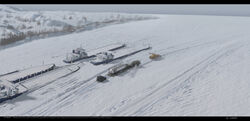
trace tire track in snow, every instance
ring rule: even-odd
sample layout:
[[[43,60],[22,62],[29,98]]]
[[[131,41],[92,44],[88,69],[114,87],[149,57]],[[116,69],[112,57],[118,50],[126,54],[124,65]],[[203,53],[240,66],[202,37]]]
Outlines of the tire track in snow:
[[[160,55],[162,55],[162,57],[167,57],[168,55],[175,54],[179,52],[181,52],[186,50],[191,49],[198,47],[204,46],[208,46],[208,44],[215,44],[221,41],[216,40],[214,41],[205,42],[201,43],[202,42],[195,43],[193,43],[198,45],[194,45],[186,47],[179,49],[174,50]],[[118,107],[120,107],[124,105],[129,101],[132,99],[129,98],[124,100],[120,103],[122,104],[117,104],[119,105]],[[117,107],[117,105],[115,105],[108,109],[110,112],[112,112],[118,109]],[[152,60],[150,60],[140,65],[139,68],[140,68],[146,65],[151,63],[152,62],[154,61]],[[169,48],[173,48],[176,46],[170,46],[172,47],[169,47],[166,49],[162,49],[154,52],[160,52],[165,50],[169,50],[168,49]],[[182,46],[188,44],[190,44],[190,42],[189,43],[187,42],[183,43],[182,43],[178,45],[177,46]],[[123,59],[126,61],[130,61],[134,59],[135,58],[131,58],[127,59]],[[190,41],[192,42],[197,42],[197,40],[193,40],[195,41]],[[147,58],[143,60],[148,60],[148,58]],[[98,114],[97,111],[96,114]],[[132,69],[135,70],[137,69]],[[134,97],[133,95],[132,97]]]
[[[32,93],[33,92],[38,90],[46,86],[55,82],[60,79],[68,76],[76,72],[81,68],[78,66],[79,68],[76,70],[60,77],[50,81],[46,83],[39,86],[34,87],[29,90],[29,91],[23,94],[23,95],[27,95]],[[21,96],[11,100],[5,102],[1,104],[0,103],[0,108],[3,107],[5,107],[9,105],[9,101],[14,102],[20,98],[22,98],[22,94]],[[61,69],[65,67],[64,65],[63,67],[59,67],[56,69]],[[10,108],[14,108],[16,106],[14,105]],[[66,65],[66,66],[70,66],[71,65]],[[59,71],[57,70],[52,70],[55,71]],[[45,76],[43,75],[38,75],[41,76]],[[51,71],[50,73],[52,73]],[[45,93],[47,93],[46,91]]]
[[[40,77],[42,77],[48,75],[52,73],[55,73],[57,71],[67,67],[68,66],[72,66],[70,65],[63,65],[65,66],[61,66],[57,67],[51,71],[48,72],[37,76],[27,80],[25,80],[22,82],[20,83],[25,84],[27,82],[35,80]],[[26,94],[28,94],[35,91],[36,90],[41,88],[47,85],[48,84],[50,83],[45,83],[47,84],[44,84],[41,86],[34,87],[28,90],[30,91],[26,92]],[[71,73],[66,75],[65,75],[54,80],[51,81],[54,81],[61,78],[65,77],[71,74],[73,73]]]
[[[173,51],[167,53],[163,55],[163,56],[172,54],[178,52],[193,48],[198,47],[204,45],[208,46],[206,45],[209,44],[215,44],[216,41],[212,41],[203,43],[193,46],[187,47]],[[108,71],[110,69],[108,69],[104,72],[100,72],[102,73],[97,74],[90,79],[87,80],[90,81],[96,77],[98,75],[100,75]],[[149,63],[153,61],[149,61],[148,63],[142,64],[145,65]],[[75,93],[74,91],[73,94]],[[87,83],[86,81],[85,83]],[[79,88],[78,90],[80,90]],[[64,97],[63,99],[65,99]]]
[[[62,78],[66,77],[76,72],[81,68],[78,66],[79,68],[77,70],[73,70],[75,71],[70,70],[71,72],[58,78],[47,83],[42,86],[39,87],[32,90],[32,92],[39,89],[44,87],[48,85],[53,83],[53,82],[57,81]]]
[[[205,65],[203,64],[204,62],[206,67],[206,61],[209,61],[209,59],[214,59],[215,56],[215,60],[217,59],[216,56],[217,55],[221,53],[222,52],[224,51],[222,50],[226,48],[223,48],[218,51],[217,51],[197,64],[188,69],[174,78],[167,82],[163,84],[159,87],[153,91],[137,101],[121,109],[120,108],[118,112],[117,110],[114,114],[115,115],[122,114],[120,113],[124,112],[130,108],[138,104],[139,103],[140,103],[144,100],[155,95],[152,95],[158,92],[167,85],[181,78],[186,75],[188,75],[188,73],[192,73],[193,70],[195,70],[195,68],[199,68],[199,66]],[[230,51],[231,51],[230,47],[229,50],[228,50],[220,55],[218,58],[218,59],[226,53]],[[233,50],[239,48],[243,46],[243,45],[240,46],[236,48],[231,49]],[[136,113],[140,112],[140,109],[135,112]],[[193,75],[199,72],[196,72],[190,75]],[[143,105],[146,107],[147,107],[147,104]],[[234,46],[236,45],[231,44]]]
[[[184,48],[178,49],[162,54],[162,57],[167,57],[168,55],[175,54],[179,52],[181,52],[185,50],[192,49],[198,47],[205,46],[203,45],[207,46],[209,44],[215,44],[218,42],[216,41],[212,41],[208,42],[205,42],[204,44],[204,42],[200,44],[201,43],[197,43],[199,44],[195,43],[196,44],[198,45],[185,47]],[[142,60],[147,60],[146,61],[146,62],[140,65],[139,68],[140,68],[146,65],[151,63],[152,62],[154,61],[152,60],[147,61],[149,59],[147,58],[145,59],[145,58]],[[119,105],[118,107],[120,107],[124,105],[129,101],[132,99],[129,98],[125,100],[124,99],[121,103],[123,104],[117,104]],[[113,106],[109,109],[107,109],[111,112],[115,111],[117,108],[118,110],[117,106],[118,105],[115,105]],[[126,59],[126,61],[130,61],[134,59],[135,58],[128,58],[130,59]],[[181,46],[189,43],[182,43]],[[167,50],[165,49],[161,49],[160,51]],[[178,46],[180,46],[179,44]],[[152,86],[151,88],[153,88]],[[134,97],[133,95],[132,97]]]
[[[73,93],[72,95],[67,95],[63,97],[59,100],[58,101],[56,105],[52,104],[51,105],[53,106],[49,106],[52,108],[44,108],[44,110],[42,110],[42,112],[33,113],[36,115],[51,115],[56,112],[57,113],[58,113],[57,111],[61,108],[65,107],[71,104],[75,104],[73,103],[77,97],[78,98],[79,98],[78,95],[79,95],[81,94],[76,93],[78,94]],[[84,97],[80,97],[81,99],[83,99],[89,96],[88,94],[93,90],[95,89],[94,87],[96,86],[97,82],[93,82],[89,84],[85,84],[84,87],[86,87],[82,90],[79,91],[84,92],[84,95],[81,95],[82,96]],[[73,95],[75,96],[72,96]]]
[[[40,86],[34,87],[27,92],[26,91],[26,95],[38,90],[46,86],[55,82],[60,79],[68,76],[74,73],[80,69],[79,65],[78,67],[79,67],[77,70],[65,75],[55,79],[47,83]],[[78,65],[83,64],[82,62],[78,62],[78,63],[67,64],[60,66],[57,67],[57,68],[50,72],[46,73],[46,75],[50,74],[52,73],[56,73],[56,71],[60,71],[58,70],[63,69],[73,65]],[[112,43],[110,44],[109,44],[99,47],[91,49],[91,51],[92,51],[103,48],[107,47],[111,45],[117,44],[119,43]],[[0,105],[5,107],[7,104],[5,103],[2,105]],[[45,75],[41,75],[37,76],[40,77],[45,76]],[[27,81],[31,81],[29,80],[27,80],[22,83],[25,83]],[[36,77],[37,78],[32,78],[34,79],[38,78]]]
[[[181,51],[192,48],[193,47],[187,47],[185,48],[171,52],[171,53],[175,53]],[[87,80],[85,81],[90,81],[96,77],[97,76],[93,76],[93,78],[89,80]],[[200,45],[204,45],[208,43],[203,43]],[[88,82],[85,82],[82,84],[86,83]],[[73,88],[69,89],[70,90]],[[194,47],[196,47],[195,45]],[[170,54],[169,52],[168,54]],[[103,73],[105,73],[104,71]],[[82,85],[81,83],[80,85]],[[68,96],[70,96],[69,94]],[[210,43],[211,43],[211,42],[210,41]],[[197,46],[198,46],[198,45],[197,44]],[[102,73],[101,72],[101,74],[102,74]],[[98,74],[97,73],[97,75],[98,75]],[[64,98],[63,97],[63,99],[64,99]]]
[[[105,73],[109,70],[115,66],[117,66],[115,65],[111,67],[110,67],[107,69],[97,74],[96,74],[88,79],[80,83],[79,83],[72,87],[66,90],[65,92],[69,92],[73,90],[74,88],[75,90],[75,91],[69,94],[59,102],[63,102],[64,99],[65,101],[65,99],[70,97],[71,95],[76,94],[77,91],[82,90],[84,90],[89,89],[90,91],[93,89],[89,88],[89,87],[93,87],[98,83],[94,82],[88,85],[88,86],[87,88],[86,86],[82,87],[79,89],[77,88],[79,87],[90,81],[94,79],[99,75],[101,75]],[[59,96],[55,98],[58,98],[63,95],[59,94]],[[56,106],[59,107],[63,107],[63,105],[61,106]],[[71,101],[73,99],[72,97]],[[80,91],[82,92],[84,91]],[[57,109],[56,107],[55,109]]]
[[[161,55],[163,56],[161,57],[167,57],[168,55],[175,54],[179,52],[186,51],[184,50],[192,49],[197,47],[206,46],[210,45],[211,47],[211,44],[220,44],[221,41],[215,40],[213,41],[206,42],[200,43],[202,42],[195,43],[193,43],[197,45],[195,45],[189,46],[189,45],[186,47],[182,47],[184,45],[186,44],[190,44],[189,42],[183,43],[176,45],[176,46],[171,46],[165,49],[157,50],[153,52],[158,53]],[[173,50],[169,52],[163,53],[159,53],[166,50],[169,50],[171,48],[177,48],[175,47],[179,48],[180,45],[182,48],[178,49]],[[142,66],[146,65],[154,61],[152,60],[150,60],[140,65]],[[191,42],[195,42],[198,40],[193,40],[195,41],[191,41]],[[130,59],[132,58],[128,59],[131,60],[135,58]],[[145,60],[147,59],[142,59]]]
[[[182,47],[181,49],[177,49],[166,53],[160,54],[163,56],[161,57],[166,57],[170,55],[175,54],[179,52],[181,52],[189,49],[193,49],[197,47],[208,46],[208,45],[212,46],[212,45],[217,44],[222,41],[214,40],[216,41],[202,42],[204,43],[197,42],[199,43],[193,43],[197,45],[188,46],[190,45],[187,46],[189,47]],[[109,109],[107,109],[111,112],[115,111],[120,108],[117,107],[120,107],[124,105],[129,101],[131,101],[131,99],[129,98],[127,99],[122,101],[121,104],[118,104],[113,106]],[[145,57],[143,60],[147,61],[145,62],[138,67],[140,68],[146,65],[152,63],[150,62],[154,62],[153,60],[149,60],[147,56],[146,60]],[[167,49],[162,49],[154,52],[160,52],[165,50],[169,50]],[[183,43],[179,45],[176,46],[182,46],[187,44],[189,43]],[[135,58],[130,58],[125,61],[129,61],[128,60],[130,61],[134,59]],[[196,40],[194,41],[190,41],[192,42],[196,42]],[[171,47],[172,48],[175,46]],[[152,88],[154,87],[149,87]],[[132,98],[134,97],[133,95]],[[120,106],[117,106],[118,105]]]
[[[162,99],[169,99],[167,98],[184,88],[186,89],[190,86],[191,80],[192,79],[196,77],[199,77],[199,74],[201,74],[201,72],[205,70],[210,66],[220,59],[222,59],[224,57],[228,56],[228,54],[231,54],[243,46],[243,45],[229,50],[223,53],[219,56],[214,59],[211,59],[213,60],[206,62],[208,63],[193,73],[185,79],[183,79],[184,81],[177,85],[180,85],[176,87],[175,87],[169,91],[165,91],[169,93],[165,96],[155,100],[154,102],[150,102],[146,104],[132,114],[135,115],[143,115],[140,113],[143,113],[149,109],[151,109],[154,107],[152,106],[158,103],[159,102],[164,100]],[[168,87],[164,87],[162,88],[166,88]],[[180,81],[182,80],[180,79],[179,79]]]
[[[83,85],[96,78],[96,76],[100,75],[106,72],[111,68],[115,66],[115,65],[111,67],[109,67],[109,68],[102,71],[96,74],[85,80],[75,84],[75,85],[65,90],[64,92],[57,94],[58,95],[54,97],[35,107],[28,111],[22,114],[23,115],[28,114],[32,112],[40,107],[44,106],[45,105],[50,103],[55,100],[60,100],[60,102],[61,102],[68,98],[79,90],[83,89],[82,88],[87,88],[84,86]],[[94,82],[92,82],[95,84],[98,84]],[[62,98],[64,99],[59,99]],[[81,88],[79,88],[80,86]],[[81,87],[82,86],[84,87]]]
[[[50,83],[47,83],[42,86],[37,87],[28,92],[27,93],[27,94],[33,92],[42,88],[48,85],[53,83],[58,80],[62,78],[72,74],[73,73],[75,72],[72,72],[72,73],[65,75],[49,82]],[[77,83],[74,85],[78,85],[80,86],[88,82],[89,81],[90,81],[98,75],[97,73],[96,75],[95,75],[89,79],[88,79],[81,83]],[[58,67],[58,69],[69,66],[82,64],[82,62],[78,62],[80,63],[72,64],[68,64]],[[102,48],[115,44],[118,44],[116,43],[112,43],[104,46],[102,46],[91,50],[96,50]],[[73,86],[73,87],[66,89],[66,92],[76,88],[79,86]],[[101,74],[106,72],[107,71],[111,68],[113,67],[107,68],[109,69],[102,71],[104,72],[99,73],[100,76]],[[61,94],[59,94],[59,97],[63,95]],[[80,68],[77,70],[78,71]]]

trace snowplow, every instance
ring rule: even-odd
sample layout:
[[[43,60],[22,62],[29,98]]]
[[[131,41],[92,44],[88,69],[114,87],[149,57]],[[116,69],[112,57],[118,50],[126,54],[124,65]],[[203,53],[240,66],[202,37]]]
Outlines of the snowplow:
[[[161,58],[161,55],[153,53],[149,53],[152,54],[148,57],[152,60],[155,60]]]

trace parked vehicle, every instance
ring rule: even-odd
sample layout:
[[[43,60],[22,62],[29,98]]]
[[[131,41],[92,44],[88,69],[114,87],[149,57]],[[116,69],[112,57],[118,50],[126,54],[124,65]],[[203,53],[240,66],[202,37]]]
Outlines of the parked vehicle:
[[[161,55],[153,53],[151,53],[151,55],[149,57],[150,59],[155,60],[161,58]]]
[[[116,67],[110,69],[108,73],[108,76],[116,76],[134,67],[139,66],[141,62],[139,60],[135,60],[137,61],[134,61],[129,64],[122,64]]]
[[[97,77],[96,81],[100,82],[104,82],[107,78],[104,76],[97,76]]]

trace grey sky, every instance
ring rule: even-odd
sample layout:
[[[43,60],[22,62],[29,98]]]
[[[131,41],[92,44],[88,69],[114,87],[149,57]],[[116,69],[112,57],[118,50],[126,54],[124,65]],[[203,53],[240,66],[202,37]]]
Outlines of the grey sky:
[[[200,4],[194,5],[188,5],[164,4],[166,5],[156,4],[151,5],[149,4],[146,5],[132,4],[123,5],[119,4],[111,4],[113,5],[105,4],[106,5],[99,4],[101,5],[95,4],[67,4],[56,5],[54,4],[39,4],[31,5],[33,4],[25,5],[26,4],[18,5],[13,5],[13,4],[9,6],[11,6],[21,8],[28,10],[69,10],[74,11],[95,12],[117,12],[138,13],[147,13],[152,14],[150,13],[163,14],[192,14],[213,15],[219,15],[240,16],[250,16],[250,4],[245,5],[241,4],[233,5],[212,5],[214,4],[208,5],[198,5]]]

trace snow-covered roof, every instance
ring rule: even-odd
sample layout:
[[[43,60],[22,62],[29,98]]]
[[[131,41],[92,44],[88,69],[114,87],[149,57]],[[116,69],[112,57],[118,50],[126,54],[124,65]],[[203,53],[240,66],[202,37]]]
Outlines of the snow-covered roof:
[[[23,78],[29,75],[40,72],[52,67],[54,65],[52,64],[47,64],[49,65],[45,65],[33,67],[19,71],[15,73],[6,75],[1,77],[0,76],[0,80],[3,80],[14,81],[18,79]]]
[[[6,87],[14,87],[14,84],[6,80],[2,80],[1,82],[0,80],[0,85],[2,85]]]

